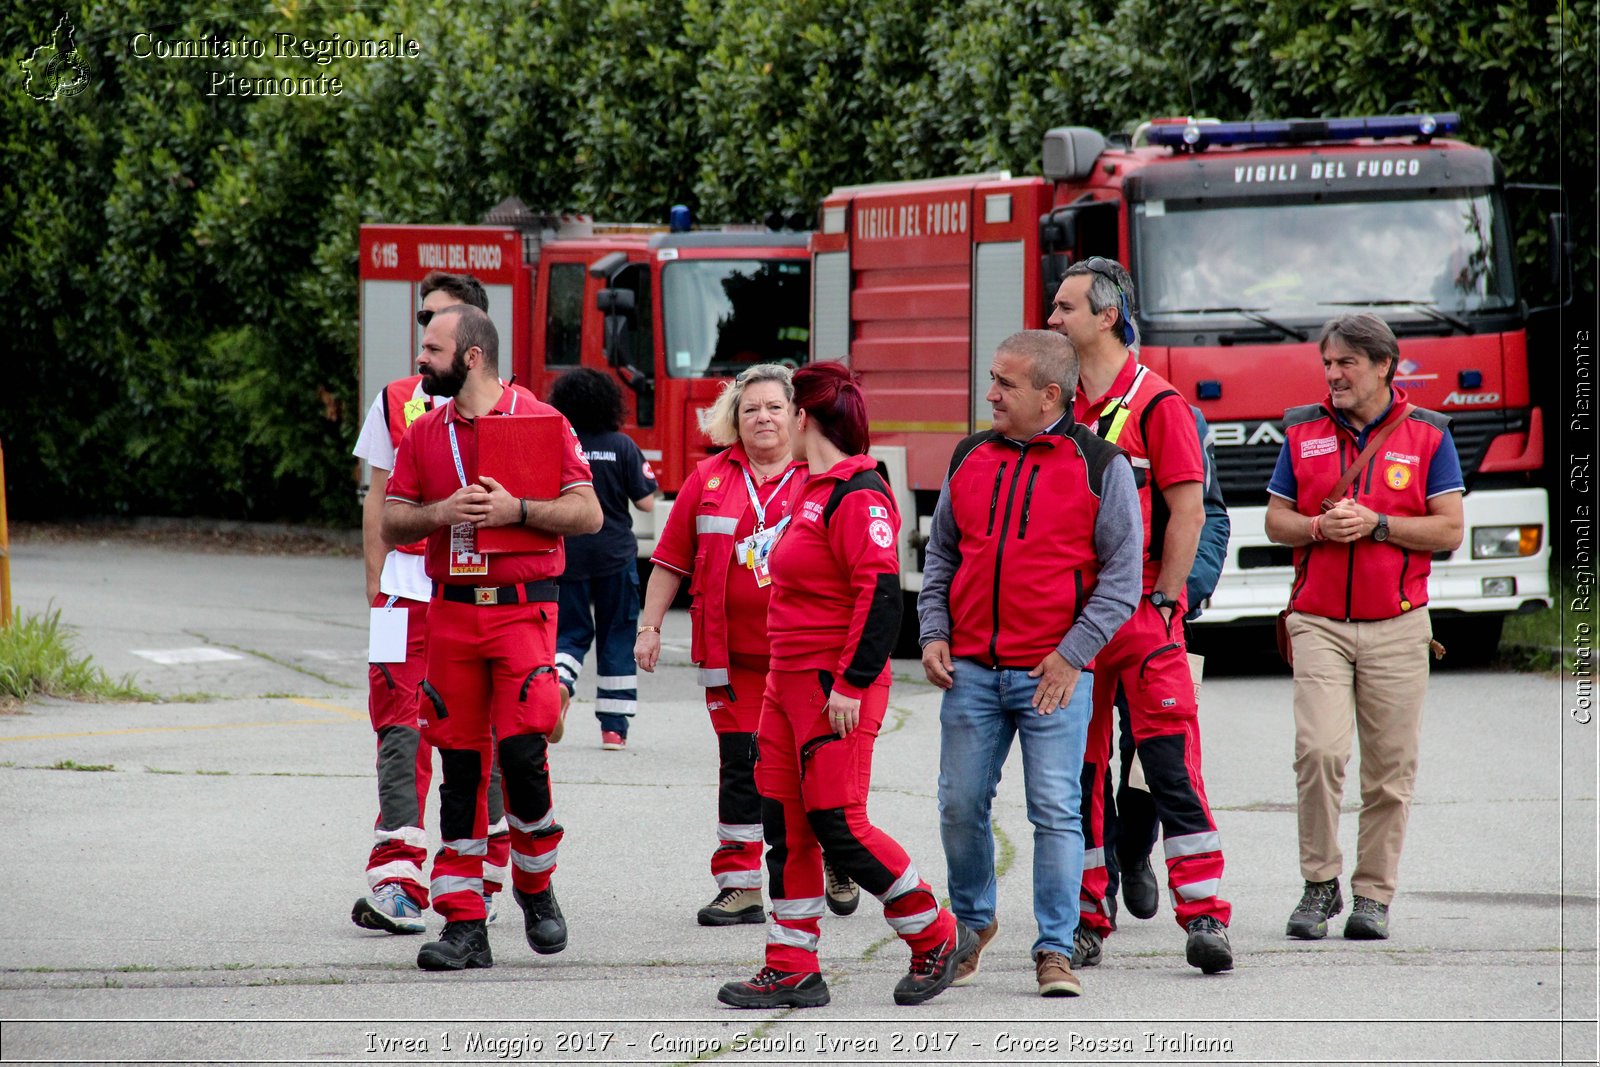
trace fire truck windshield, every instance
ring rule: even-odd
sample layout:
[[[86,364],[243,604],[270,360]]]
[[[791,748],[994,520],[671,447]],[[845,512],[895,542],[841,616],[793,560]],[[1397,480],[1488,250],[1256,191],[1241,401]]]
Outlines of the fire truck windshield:
[[[667,263],[662,272],[664,347],[668,375],[675,377],[727,377],[755,363],[776,362],[795,367],[804,362],[808,353],[810,284],[808,262],[802,259],[681,259]]]
[[[1440,198],[1204,202],[1197,204],[1150,202],[1135,205],[1134,275],[1138,282],[1142,318],[1152,330],[1222,330],[1267,321],[1281,336],[1296,332],[1282,324],[1317,325],[1343,308],[1374,307],[1387,318],[1434,324],[1448,332],[1476,313],[1514,308],[1516,297],[1504,217],[1498,197],[1461,191]]]

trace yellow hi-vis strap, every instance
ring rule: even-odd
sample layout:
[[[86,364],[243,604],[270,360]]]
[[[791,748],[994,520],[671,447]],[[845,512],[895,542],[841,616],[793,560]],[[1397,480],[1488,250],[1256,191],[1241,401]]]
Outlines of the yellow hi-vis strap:
[[[1130,416],[1131,412],[1129,408],[1117,405],[1109,432],[1103,437],[1107,442],[1115,444]],[[1104,411],[1100,418],[1106,417]]]

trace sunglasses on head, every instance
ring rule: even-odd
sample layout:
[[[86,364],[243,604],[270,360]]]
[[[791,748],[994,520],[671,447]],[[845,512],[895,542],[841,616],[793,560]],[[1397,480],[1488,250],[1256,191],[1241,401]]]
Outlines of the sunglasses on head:
[[[1083,266],[1088,270],[1112,281],[1120,291],[1121,285],[1115,269],[1121,267],[1116,262],[1105,257],[1099,256],[1093,256],[1081,262]]]

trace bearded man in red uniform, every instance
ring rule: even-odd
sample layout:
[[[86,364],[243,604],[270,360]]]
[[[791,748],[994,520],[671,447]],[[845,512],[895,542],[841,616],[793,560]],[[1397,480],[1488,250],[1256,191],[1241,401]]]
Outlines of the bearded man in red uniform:
[[[452,397],[415,421],[402,440],[387,487],[382,532],[390,543],[408,543],[427,536],[426,568],[435,585],[428,612],[427,672],[418,711],[424,738],[439,751],[443,770],[440,817],[442,846],[435,859],[430,889],[434,908],[447,920],[440,939],[421,946],[417,965],[431,971],[493,966],[485,924],[483,869],[488,849],[487,792],[492,748],[499,757],[509,825],[513,892],[524,911],[527,940],[537,953],[550,954],[566,948],[567,928],[550,883],[563,830],[554,818],[546,753],[549,735],[559,721],[560,695],[554,665],[558,586],[565,559],[561,544],[548,551],[478,552],[478,528],[519,524],[553,535],[594,533],[604,520],[577,436],[562,417],[567,446],[547,461],[560,465],[559,496],[551,501],[518,499],[493,478],[478,475],[477,420],[511,414],[560,414],[522,389],[498,379],[498,334],[487,314],[467,304],[437,311],[427,326],[417,366],[435,382],[436,395]]]

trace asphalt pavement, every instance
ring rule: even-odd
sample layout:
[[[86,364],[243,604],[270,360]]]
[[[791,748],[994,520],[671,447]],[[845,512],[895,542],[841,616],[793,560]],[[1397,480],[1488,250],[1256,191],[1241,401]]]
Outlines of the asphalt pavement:
[[[688,617],[668,616],[663,668],[641,679],[641,707],[625,752],[602,751],[587,676],[551,762],[558,817],[567,829],[555,884],[572,933],[565,953],[537,958],[525,944],[516,907],[490,929],[495,967],[461,974],[424,974],[413,962],[422,938],[373,933],[351,925],[375,812],[373,735],[365,711],[366,618],[360,560],[350,555],[262,555],[113,539],[12,544],[13,600],[25,613],[56,609],[97,664],[164,698],[134,705],[37,699],[0,718],[0,887],[11,917],[0,937],[0,1062],[1045,1063],[1594,1063],[1596,1059],[1596,729],[1571,719],[1558,677],[1471,670],[1435,674],[1425,713],[1423,758],[1389,942],[1323,942],[1288,941],[1282,927],[1301,889],[1296,860],[1290,679],[1269,667],[1207,677],[1201,699],[1207,788],[1224,843],[1236,970],[1207,978],[1188,966],[1168,903],[1148,922],[1124,916],[1077,999],[1038,998],[1031,959],[1031,836],[1014,752],[996,802],[1001,928],[976,981],[917,1008],[895,1008],[889,995],[907,960],[870,898],[850,918],[825,917],[821,952],[833,1003],[817,1010],[739,1011],[716,1004],[716,987],[760,967],[765,927],[699,928],[694,914],[715,892],[707,869],[715,828],[716,745],[688,659]],[[945,880],[935,812],[939,698],[914,661],[897,662],[890,716],[878,747],[870,811],[942,893]],[[1347,857],[1354,857],[1356,790],[1349,785],[1342,831]]]

